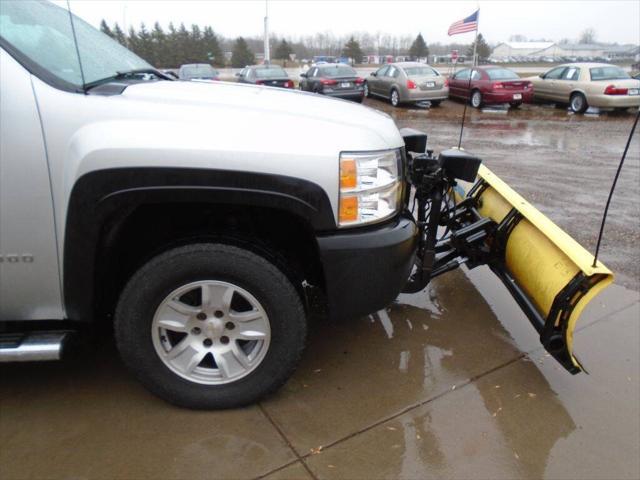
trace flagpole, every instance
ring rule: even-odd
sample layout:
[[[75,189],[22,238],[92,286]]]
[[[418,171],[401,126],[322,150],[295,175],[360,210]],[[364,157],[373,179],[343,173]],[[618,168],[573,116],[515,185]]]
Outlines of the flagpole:
[[[459,137],[458,148],[459,149],[461,148],[461,144],[463,133],[466,114],[468,104],[471,100],[471,94],[470,89],[472,78],[476,64],[476,56],[478,39],[479,23],[479,9],[478,7],[476,21],[475,39],[474,43],[472,65],[471,70],[469,76],[468,88],[469,94],[469,100],[465,102]]]

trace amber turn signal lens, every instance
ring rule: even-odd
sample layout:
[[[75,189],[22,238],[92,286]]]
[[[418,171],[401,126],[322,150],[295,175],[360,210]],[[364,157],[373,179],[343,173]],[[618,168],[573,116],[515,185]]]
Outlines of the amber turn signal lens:
[[[348,196],[346,197],[341,197],[339,207],[339,219],[340,223],[347,222],[352,222],[358,219],[358,196]]]
[[[342,159],[340,167],[340,189],[346,189],[355,188],[357,185],[357,172],[356,161],[353,159]]]

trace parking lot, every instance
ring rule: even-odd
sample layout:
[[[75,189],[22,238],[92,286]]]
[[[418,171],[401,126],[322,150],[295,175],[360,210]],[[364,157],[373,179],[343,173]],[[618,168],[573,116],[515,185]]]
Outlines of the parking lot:
[[[586,309],[576,334],[576,351],[590,374],[569,375],[540,348],[536,334],[513,300],[487,269],[461,270],[440,277],[421,293],[400,296],[392,306],[371,316],[340,323],[315,320],[301,367],[283,389],[257,406],[230,411],[202,412],[174,408],[148,393],[123,368],[108,333],[74,358],[63,363],[1,365],[0,370],[0,478],[33,478],[472,478],[640,478],[640,273],[638,246],[640,239],[640,142],[635,138],[612,205],[600,259],[616,273],[618,280]],[[631,114],[573,115],[552,106],[525,105],[518,111],[469,111],[462,145],[482,157],[487,165],[587,248],[593,250],[606,197],[632,122]],[[366,105],[391,113],[399,127],[410,126],[428,132],[430,146],[437,151],[457,144],[462,104],[447,101],[439,108],[394,109],[383,101],[367,100]]]

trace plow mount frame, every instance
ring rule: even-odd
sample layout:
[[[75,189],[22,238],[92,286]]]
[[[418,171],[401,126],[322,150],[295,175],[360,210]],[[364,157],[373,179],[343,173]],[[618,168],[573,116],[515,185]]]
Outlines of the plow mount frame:
[[[413,201],[419,233],[415,267],[403,291],[408,294],[423,290],[431,280],[464,264],[470,269],[486,264],[505,286],[538,333],[543,346],[569,373],[576,374],[585,370],[573,353],[573,330],[578,317],[587,302],[612,281],[613,275],[602,265],[588,269],[585,258],[590,255],[567,235],[480,164],[480,160],[461,150],[451,150],[442,153],[437,159],[430,150],[425,154],[409,154],[407,176],[412,188],[405,199],[407,207]],[[570,256],[577,268],[575,274],[549,299],[550,292],[545,292],[547,309],[541,307],[541,300],[530,292],[536,291],[520,273],[520,279],[511,272],[507,252],[512,233],[523,221],[538,228],[541,234],[563,254]],[[510,209],[500,218],[493,218],[485,213],[481,213],[484,196],[490,189],[506,198]],[[447,167],[452,164],[459,165],[465,163],[464,181],[477,181],[465,192],[457,183],[460,176]],[[443,228],[444,232],[439,239],[439,233]]]

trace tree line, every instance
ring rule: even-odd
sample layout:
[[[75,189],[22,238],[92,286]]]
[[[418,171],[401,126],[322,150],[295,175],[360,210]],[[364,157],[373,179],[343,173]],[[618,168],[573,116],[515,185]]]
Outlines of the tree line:
[[[219,66],[224,66],[226,62],[220,41],[220,37],[214,33],[212,27],[208,26],[201,29],[198,25],[192,25],[189,30],[182,22],[177,29],[174,24],[170,23],[166,32],[157,21],[150,31],[143,22],[137,31],[132,27],[125,33],[117,23],[112,28],[103,19],[100,25],[101,31],[113,38],[153,65],[160,67],[174,68],[186,63],[209,63]]]
[[[125,33],[118,23],[110,25],[103,19],[100,25],[101,31],[113,38],[155,66],[166,68],[176,68],[185,63],[208,63],[220,67],[228,65],[239,68],[255,62],[255,54],[263,52],[263,42],[262,38],[240,37],[233,39],[228,39],[216,33],[211,26],[201,27],[195,24],[187,27],[182,23],[177,26],[170,22],[166,30],[156,21],[151,29],[142,22],[137,29],[130,27]],[[443,55],[450,53],[453,48],[463,52],[469,48],[469,44],[447,44],[433,43],[429,46],[421,33],[414,37],[405,35],[397,36],[381,33],[356,32],[345,36],[337,36],[329,32],[300,37],[288,37],[270,36],[270,45],[273,59],[288,60],[293,54],[298,60],[309,59],[316,55],[343,56],[350,58],[356,63],[360,63],[365,55],[379,55],[408,56],[414,58],[427,58],[430,54]],[[225,52],[231,52],[230,58],[226,57]]]

